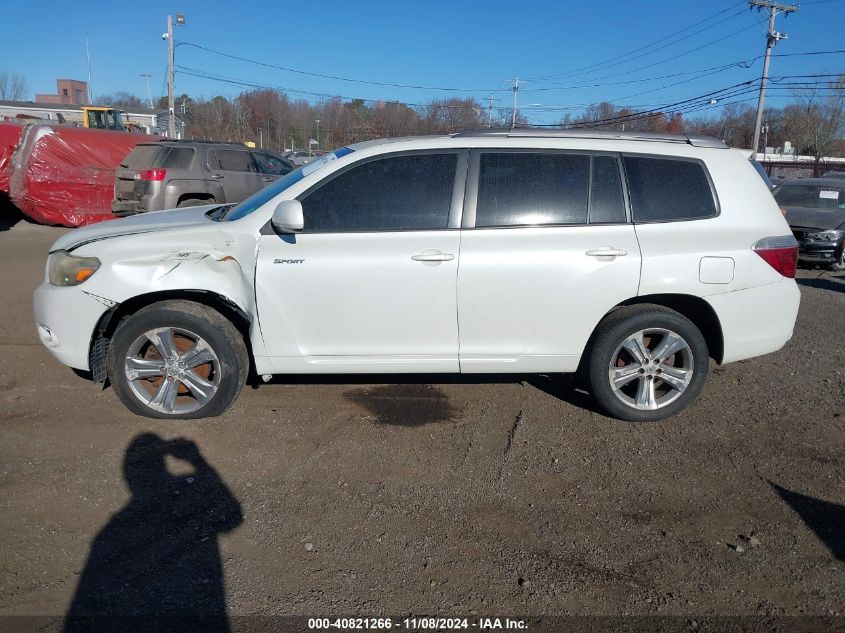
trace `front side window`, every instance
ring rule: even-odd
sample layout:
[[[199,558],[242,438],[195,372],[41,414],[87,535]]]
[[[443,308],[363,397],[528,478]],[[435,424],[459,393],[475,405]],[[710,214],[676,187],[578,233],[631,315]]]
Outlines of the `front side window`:
[[[718,214],[713,192],[703,165],[699,161],[647,157],[643,156],[625,156],[623,160],[627,174],[634,223],[642,223],[692,220],[714,217]]]
[[[318,232],[408,230],[447,229],[457,162],[457,153],[443,154],[420,154],[380,158],[350,168],[302,198],[305,232]]]
[[[270,154],[262,153],[254,153],[253,155],[260,169],[263,173],[275,175],[283,175],[292,171],[291,167],[284,161]]]

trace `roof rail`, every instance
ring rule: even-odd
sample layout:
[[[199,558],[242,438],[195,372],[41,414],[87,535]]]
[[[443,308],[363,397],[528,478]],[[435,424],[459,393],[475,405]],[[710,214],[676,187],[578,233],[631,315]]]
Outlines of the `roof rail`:
[[[572,138],[624,140],[681,143],[688,144],[696,147],[725,149],[729,146],[721,140],[712,137],[693,135],[637,132],[625,132],[587,128],[556,129],[532,128],[486,128],[477,130],[470,130],[453,134],[456,138],[473,137],[477,138],[490,137],[519,138]]]

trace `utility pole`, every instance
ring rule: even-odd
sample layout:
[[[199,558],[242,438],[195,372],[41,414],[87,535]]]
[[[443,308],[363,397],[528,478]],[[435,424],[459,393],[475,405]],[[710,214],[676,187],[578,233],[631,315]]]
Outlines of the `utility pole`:
[[[164,37],[168,42],[168,74],[167,78],[168,96],[168,138],[176,138],[174,90],[174,54],[173,25],[173,20],[172,16],[168,15],[167,22],[167,32]],[[185,25],[184,14],[176,13],[176,25]]]
[[[87,87],[87,105],[91,105],[93,103],[92,96],[91,84],[92,80],[91,71],[91,61],[90,56],[89,39],[87,31],[85,34],[85,43],[87,66],[87,76],[88,80]]]
[[[514,78],[513,93],[512,118],[512,122],[511,129],[515,128],[516,123],[517,107],[517,98],[519,87],[519,81],[518,77]]]
[[[175,139],[175,114],[174,91],[174,52],[173,33],[172,16],[168,15],[167,22],[168,58],[168,75],[167,79],[168,99],[168,138]]]
[[[488,97],[488,109],[487,126],[488,128],[492,127],[492,120],[493,98],[493,94],[491,93]]]
[[[761,131],[762,120],[764,108],[766,87],[769,74],[770,59],[772,48],[779,40],[787,38],[787,34],[775,31],[775,18],[781,13],[787,14],[798,11],[799,7],[794,5],[785,5],[767,0],[749,0],[749,6],[760,10],[769,9],[769,18],[767,36],[767,42],[756,115],[753,140],[753,151],[755,155],[758,151]]]
[[[146,87],[147,89],[150,108],[153,109],[154,107],[151,93],[150,84],[151,74],[147,73],[143,73],[139,75],[144,78],[145,78],[146,82]]]

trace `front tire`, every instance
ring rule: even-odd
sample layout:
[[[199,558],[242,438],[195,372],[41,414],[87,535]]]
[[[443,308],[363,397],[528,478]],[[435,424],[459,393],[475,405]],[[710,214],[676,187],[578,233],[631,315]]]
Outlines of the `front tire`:
[[[628,421],[654,421],[674,415],[690,404],[700,393],[706,380],[709,363],[708,347],[701,333],[693,323],[679,313],[658,305],[643,304],[621,308],[613,312],[599,324],[589,355],[589,374],[591,391],[599,406],[611,416]]]
[[[249,366],[248,354],[242,335],[229,320],[207,306],[183,300],[171,300],[154,304],[140,310],[120,323],[109,345],[108,376],[121,402],[132,412],[143,416],[162,419],[194,419],[220,415],[234,402],[245,383]]]

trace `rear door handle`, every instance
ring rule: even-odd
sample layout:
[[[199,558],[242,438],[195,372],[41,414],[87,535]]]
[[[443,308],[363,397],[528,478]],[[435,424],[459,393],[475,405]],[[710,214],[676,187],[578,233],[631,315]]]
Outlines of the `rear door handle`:
[[[610,246],[600,246],[594,249],[586,251],[585,255],[597,257],[609,257],[624,256],[628,254],[627,250]]]
[[[221,179],[225,177],[221,174],[212,174],[211,177],[213,179]]]
[[[434,262],[451,261],[454,259],[454,255],[449,253],[444,253],[435,249],[427,249],[420,253],[412,256],[411,259],[415,261],[428,262]]]

